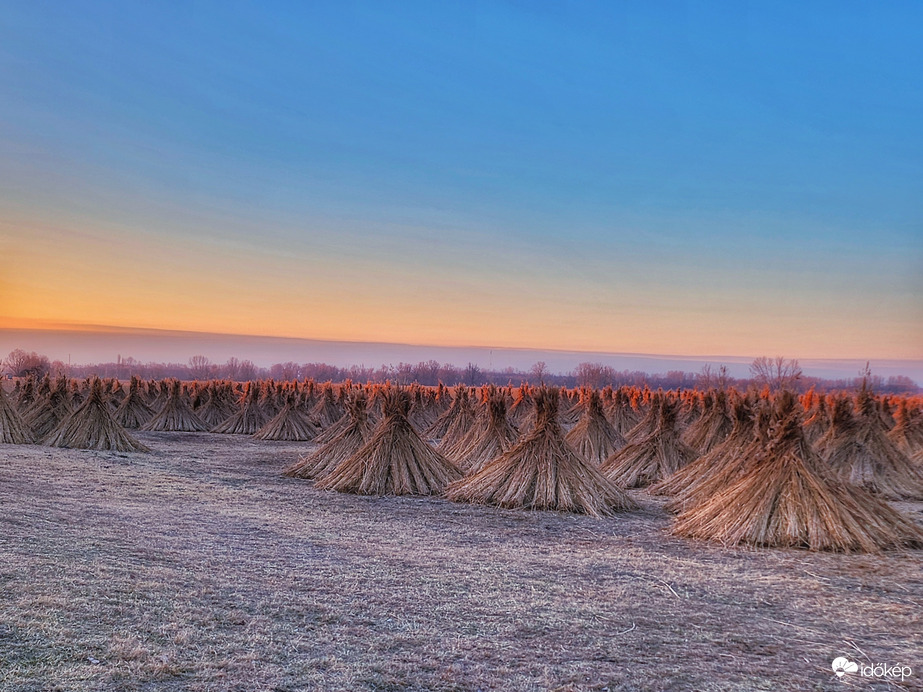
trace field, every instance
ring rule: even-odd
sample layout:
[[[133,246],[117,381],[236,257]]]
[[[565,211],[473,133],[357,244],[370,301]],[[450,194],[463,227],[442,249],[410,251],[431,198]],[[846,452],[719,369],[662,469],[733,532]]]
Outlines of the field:
[[[129,454],[4,444],[0,450],[0,689],[18,692],[95,690],[782,690],[923,689],[923,554],[846,555],[732,548],[671,538],[661,500],[633,491],[643,510],[606,520],[546,512],[511,511],[418,498],[369,498],[314,490],[309,482],[284,477],[280,470],[313,446],[305,443],[259,442],[241,435],[142,432],[137,435],[154,453]],[[830,662],[839,655],[857,662],[912,666],[914,674],[902,683],[834,677]],[[901,509],[923,520],[923,503],[899,503]]]

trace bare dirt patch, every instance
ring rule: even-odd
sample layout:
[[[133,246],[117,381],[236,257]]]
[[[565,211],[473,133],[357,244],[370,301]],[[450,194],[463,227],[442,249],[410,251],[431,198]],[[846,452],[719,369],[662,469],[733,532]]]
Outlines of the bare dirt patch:
[[[281,470],[312,448],[311,444],[260,442],[244,436],[191,433],[139,433],[153,454],[126,454],[5,445],[0,450],[0,689],[20,691],[73,690],[809,690],[923,689],[923,555],[919,551],[875,556],[736,549],[671,538],[661,500],[633,492],[643,510],[603,520],[548,512],[507,511],[422,498],[368,498],[315,490],[309,482],[282,476]],[[914,675],[897,686],[854,677],[837,680],[829,664],[838,655],[866,662],[910,665]],[[923,503],[900,503],[899,508],[923,520]]]

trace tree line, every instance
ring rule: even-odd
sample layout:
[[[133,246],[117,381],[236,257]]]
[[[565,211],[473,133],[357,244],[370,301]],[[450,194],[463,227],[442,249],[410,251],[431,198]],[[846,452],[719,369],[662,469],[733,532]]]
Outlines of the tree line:
[[[752,385],[773,390],[784,388],[806,391],[812,387],[820,391],[850,389],[865,384],[882,393],[916,393],[922,391],[915,381],[905,376],[875,376],[867,369],[854,378],[828,379],[804,375],[796,359],[760,357],[751,362],[747,379],[731,377],[726,366],[715,367],[707,365],[697,372],[671,370],[664,373],[649,373],[637,370],[618,370],[602,363],[584,362],[568,373],[551,373],[544,361],[537,361],[527,371],[510,367],[499,370],[489,370],[472,363],[462,367],[433,360],[411,363],[385,364],[375,367],[356,365],[344,367],[318,362],[299,363],[290,361],[265,367],[233,357],[222,363],[212,362],[206,355],[194,355],[185,363],[141,362],[131,357],[118,357],[115,362],[69,365],[38,353],[15,349],[2,362],[2,369],[8,376],[19,377],[63,374],[77,379],[94,376],[127,379],[134,375],[147,379],[177,378],[183,380],[223,379],[244,381],[270,378],[283,381],[311,379],[318,381],[390,382],[399,384],[448,385],[521,384],[542,384],[566,387],[647,386],[654,389],[701,389],[735,387],[742,390]]]

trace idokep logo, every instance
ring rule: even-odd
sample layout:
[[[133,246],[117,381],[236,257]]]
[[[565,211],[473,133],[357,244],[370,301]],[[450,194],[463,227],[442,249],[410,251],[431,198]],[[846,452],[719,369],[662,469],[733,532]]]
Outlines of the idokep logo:
[[[842,677],[847,673],[854,673],[858,671],[858,665],[844,657],[836,657],[832,663],[832,668],[837,677]]]
[[[870,665],[860,665],[844,657],[837,657],[832,662],[832,668],[837,677],[841,678],[848,673],[853,674],[858,673],[861,677],[883,679],[899,679],[903,681],[912,675],[912,670],[911,666],[878,664]]]

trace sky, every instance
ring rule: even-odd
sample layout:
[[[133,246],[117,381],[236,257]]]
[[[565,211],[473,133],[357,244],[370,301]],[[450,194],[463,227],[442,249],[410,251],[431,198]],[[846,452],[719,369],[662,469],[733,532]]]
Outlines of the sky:
[[[136,328],[343,341],[622,353],[872,359],[923,359],[923,43],[923,4],[916,2],[409,2],[0,2],[0,329]]]

